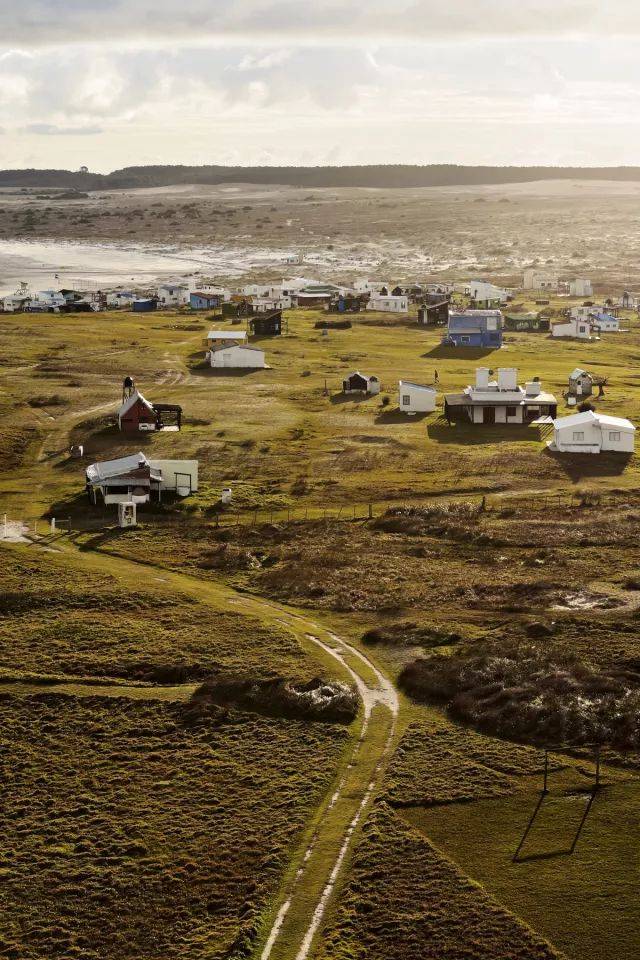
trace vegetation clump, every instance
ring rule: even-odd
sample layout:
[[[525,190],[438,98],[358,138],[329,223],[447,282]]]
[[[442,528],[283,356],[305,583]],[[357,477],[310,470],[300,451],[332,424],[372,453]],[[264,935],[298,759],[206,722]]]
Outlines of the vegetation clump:
[[[305,720],[314,720],[349,723],[355,719],[358,708],[358,698],[356,692],[347,685],[338,681],[330,682],[317,678],[304,682],[295,682],[281,677],[259,680],[228,675],[220,675],[206,680],[193,695],[190,704],[190,715],[194,718],[206,715],[211,705],[233,705],[271,716],[287,717]]]
[[[398,682],[405,691],[419,700],[446,704],[451,715],[486,732],[512,739],[563,746],[595,744],[606,745],[622,751],[640,748],[640,670],[637,662],[624,661],[608,666],[595,666],[571,651],[537,642],[516,641],[509,644],[488,643],[478,647],[460,647],[450,657],[434,656],[414,660],[403,669]]]

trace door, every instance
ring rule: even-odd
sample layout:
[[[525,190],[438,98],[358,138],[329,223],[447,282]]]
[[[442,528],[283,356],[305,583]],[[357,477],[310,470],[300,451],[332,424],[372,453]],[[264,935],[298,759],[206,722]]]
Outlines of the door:
[[[483,407],[483,424],[495,424],[495,407]]]

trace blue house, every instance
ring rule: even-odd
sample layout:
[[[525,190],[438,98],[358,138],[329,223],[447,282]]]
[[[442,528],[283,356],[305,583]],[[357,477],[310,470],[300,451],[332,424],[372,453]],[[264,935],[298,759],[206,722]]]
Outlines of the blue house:
[[[192,309],[214,309],[220,306],[223,301],[223,295],[216,293],[216,294],[197,291],[190,293],[190,305]]]
[[[475,310],[471,309],[461,312],[451,312],[449,316],[447,335],[443,340],[444,343],[455,346],[489,349],[496,349],[502,347],[502,338],[503,318],[500,310]]]

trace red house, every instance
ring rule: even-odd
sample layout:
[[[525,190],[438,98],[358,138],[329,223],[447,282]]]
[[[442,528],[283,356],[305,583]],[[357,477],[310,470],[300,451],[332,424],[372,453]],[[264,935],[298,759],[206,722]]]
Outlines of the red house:
[[[141,393],[134,389],[132,393],[124,399],[118,413],[119,428],[125,433],[131,435],[141,432],[149,432],[165,430],[180,430],[182,407],[172,404],[159,404],[155,405],[146,400]],[[166,424],[163,418],[163,414],[167,414],[172,422]]]

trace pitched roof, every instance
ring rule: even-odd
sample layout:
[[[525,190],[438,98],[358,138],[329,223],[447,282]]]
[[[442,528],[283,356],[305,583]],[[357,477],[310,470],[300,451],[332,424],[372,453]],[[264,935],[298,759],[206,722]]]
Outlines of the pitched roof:
[[[432,392],[438,392],[434,386],[428,385],[419,384],[411,381],[403,380],[399,380],[399,387],[401,388],[404,386],[412,387],[417,389],[424,390]]]
[[[207,336],[207,339],[223,340],[244,340],[248,337],[246,331],[240,330],[236,332],[232,331],[210,330]]]
[[[151,412],[153,409],[153,404],[146,400],[140,392],[135,389],[132,394],[123,403],[118,412],[118,417],[120,418],[134,406],[136,402],[141,401]]]
[[[110,478],[119,476],[128,473],[148,464],[149,462],[144,454],[141,451],[136,454],[108,461],[99,462],[89,465],[86,469],[86,475],[89,482],[96,483]]]
[[[558,429],[566,427],[586,426],[588,424],[597,423],[609,427],[613,427],[619,430],[626,431],[635,431],[635,426],[627,419],[601,414],[590,410],[581,412],[554,420],[554,428]]]

